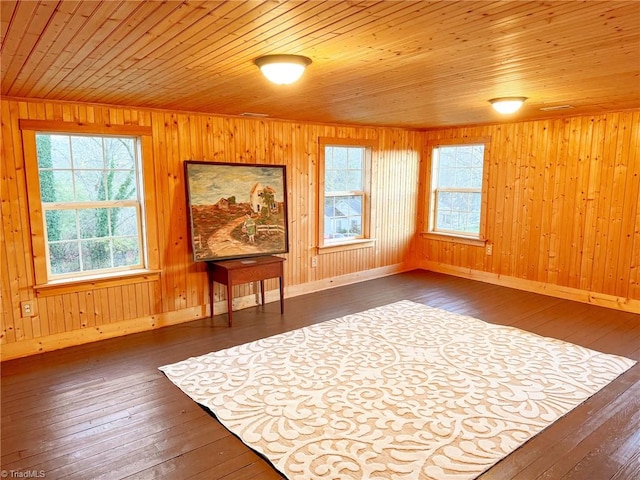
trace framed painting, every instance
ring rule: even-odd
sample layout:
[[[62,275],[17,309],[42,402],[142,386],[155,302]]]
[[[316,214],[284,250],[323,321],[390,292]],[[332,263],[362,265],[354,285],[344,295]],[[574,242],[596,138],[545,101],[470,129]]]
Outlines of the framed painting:
[[[185,175],[190,227],[190,236],[194,261],[212,261],[284,253],[288,253],[286,167],[282,165],[244,164],[194,161],[185,161]]]

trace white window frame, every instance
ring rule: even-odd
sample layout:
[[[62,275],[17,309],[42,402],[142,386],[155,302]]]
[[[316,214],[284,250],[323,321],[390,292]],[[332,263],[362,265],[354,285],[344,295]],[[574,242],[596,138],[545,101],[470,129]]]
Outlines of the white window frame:
[[[371,246],[373,240],[370,235],[372,222],[371,200],[373,159],[376,141],[364,139],[360,140],[339,138],[323,138],[319,138],[318,185],[318,213],[317,217],[318,247],[320,253],[353,247],[357,248]],[[363,181],[362,190],[354,191],[327,191],[325,179],[326,147],[363,148]],[[331,239],[325,239],[324,214],[325,198],[345,196],[358,196],[362,198],[362,231],[360,236]]]
[[[426,235],[438,239],[443,239],[483,246],[486,242],[486,224],[488,181],[488,169],[490,153],[490,137],[485,137],[441,140],[427,144],[428,197],[425,222],[427,226]],[[435,152],[442,147],[465,147],[473,145],[484,145],[484,153],[482,175],[482,185],[478,188],[443,187],[438,187],[438,161]],[[444,229],[436,227],[437,214],[437,198],[440,192],[462,192],[481,193],[480,225],[478,233]]]
[[[46,220],[46,211],[63,210],[78,212],[93,209],[106,209],[124,207],[132,207],[136,209],[136,217],[138,234],[137,243],[140,254],[139,263],[130,265],[89,270],[83,269],[83,256],[79,254],[80,271],[57,274],[53,273],[50,251],[51,243],[48,239],[47,222],[43,223],[46,253],[46,261],[48,278],[52,280],[81,277],[140,269],[145,267],[147,263],[146,246],[144,239],[144,208],[143,187],[141,179],[141,155],[140,138],[136,136],[115,135],[79,134],[37,131],[35,135],[62,135],[72,137],[98,138],[102,140],[108,137],[131,139],[134,143],[134,170],[137,198],[133,200],[112,200],[90,201],[47,202],[39,201]],[[68,170],[73,173],[82,170],[73,166],[73,150],[71,151],[72,165],[67,169],[50,169],[53,170]],[[72,175],[72,182],[75,182],[75,175]],[[103,168],[104,175],[109,169]],[[112,235],[104,238],[117,238]],[[38,169],[39,176],[43,169]],[[78,241],[80,241],[80,236],[78,232]]]
[[[154,178],[150,155],[151,149],[151,127],[128,125],[79,124],[69,122],[30,120],[20,120],[20,127],[22,131],[26,179],[31,231],[36,293],[45,295],[94,288],[100,284],[118,279],[118,283],[129,283],[141,279],[146,282],[158,279],[159,258],[157,254],[157,226],[153,220],[153,208],[156,204],[155,195],[152,188]],[[137,145],[136,171],[138,191],[138,200],[123,200],[88,202],[42,202],[36,143],[37,133],[49,134],[76,135],[99,137],[134,137]],[[138,240],[140,244],[140,263],[136,265],[52,275],[50,268],[45,216],[45,211],[53,209],[73,209],[123,207],[134,206],[138,209]]]

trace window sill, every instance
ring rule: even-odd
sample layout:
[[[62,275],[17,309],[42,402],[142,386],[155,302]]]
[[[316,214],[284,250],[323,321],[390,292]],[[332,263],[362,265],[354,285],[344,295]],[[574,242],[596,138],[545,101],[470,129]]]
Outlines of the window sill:
[[[487,244],[487,239],[472,238],[459,235],[439,233],[433,232],[421,232],[422,239],[423,238],[440,241],[445,241],[469,245],[483,247]]]
[[[34,288],[36,296],[41,297],[71,293],[111,287],[157,281],[160,276],[160,270],[136,270],[103,275],[70,279],[55,280],[45,284],[36,285]]]
[[[366,248],[370,248],[374,246],[376,241],[375,239],[357,239],[343,242],[338,244],[329,244],[317,247],[317,251],[319,255],[331,253],[356,249]]]

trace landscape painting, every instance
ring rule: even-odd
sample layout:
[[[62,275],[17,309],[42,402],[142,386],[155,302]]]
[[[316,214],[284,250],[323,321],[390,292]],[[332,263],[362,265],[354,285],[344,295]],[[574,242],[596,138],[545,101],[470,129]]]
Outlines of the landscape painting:
[[[288,252],[286,172],[285,165],[242,164],[194,161],[185,161],[185,173],[188,206],[190,215],[190,231],[194,261],[215,261],[227,259],[250,257]]]

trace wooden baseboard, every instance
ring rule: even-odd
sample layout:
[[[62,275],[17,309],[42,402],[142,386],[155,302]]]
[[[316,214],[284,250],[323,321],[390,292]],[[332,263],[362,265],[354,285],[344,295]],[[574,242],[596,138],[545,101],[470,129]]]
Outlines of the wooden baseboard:
[[[568,287],[513,277],[503,276],[498,274],[449,265],[435,262],[423,261],[418,267],[430,271],[447,274],[527,291],[600,306],[633,313],[640,313],[640,300],[620,297]]]
[[[0,346],[0,361],[19,358],[64,348],[155,329],[186,322],[205,317],[210,316],[209,305],[202,305],[163,314],[154,315],[92,327],[11,343],[7,343]],[[360,272],[354,273],[332,278],[289,287],[285,286],[285,298],[311,293],[326,289],[373,279],[413,269],[403,264],[398,264]],[[233,311],[256,306],[259,302],[259,294],[254,294],[241,297],[234,297],[233,302]],[[217,315],[227,312],[227,299],[215,302],[214,311]],[[279,290],[265,291],[265,303],[279,301]]]

